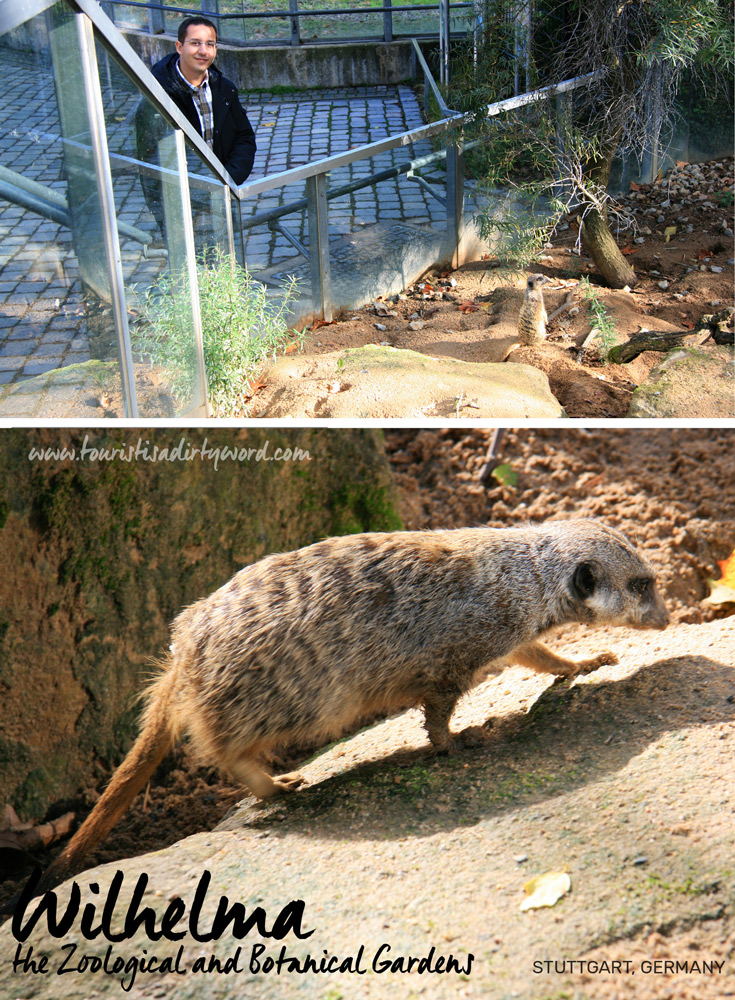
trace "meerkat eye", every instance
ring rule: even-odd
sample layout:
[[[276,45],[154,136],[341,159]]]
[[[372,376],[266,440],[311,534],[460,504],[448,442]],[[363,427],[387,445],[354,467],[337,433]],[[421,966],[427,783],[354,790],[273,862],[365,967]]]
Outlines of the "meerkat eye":
[[[653,580],[649,577],[642,578],[636,578],[631,580],[628,585],[628,589],[638,597],[650,599],[652,592]]]

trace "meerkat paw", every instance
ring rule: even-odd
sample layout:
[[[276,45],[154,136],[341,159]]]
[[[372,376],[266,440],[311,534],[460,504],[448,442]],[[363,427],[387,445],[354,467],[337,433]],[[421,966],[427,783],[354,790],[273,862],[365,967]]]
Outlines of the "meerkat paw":
[[[604,652],[593,658],[581,661],[576,664],[576,675],[585,674],[592,672],[602,666],[616,664],[620,661],[615,654],[610,652]]]
[[[273,783],[276,794],[295,791],[299,787],[305,782],[305,778],[299,772],[291,772],[273,778]]]

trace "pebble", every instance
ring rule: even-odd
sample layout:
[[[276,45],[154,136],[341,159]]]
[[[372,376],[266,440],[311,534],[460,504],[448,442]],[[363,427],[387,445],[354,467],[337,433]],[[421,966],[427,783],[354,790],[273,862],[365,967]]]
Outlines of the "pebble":
[[[644,244],[646,240],[642,237],[638,237],[633,241],[637,244]]]
[[[382,332],[387,330],[387,326],[383,325],[385,324],[375,323],[373,324],[376,329]]]
[[[723,269],[721,266],[713,265],[710,268],[710,269],[712,273],[722,273]]]
[[[520,854],[515,856],[514,857],[514,861],[519,864],[526,862],[528,859],[528,854]]]
[[[657,284],[659,288],[663,290],[667,290],[669,287],[669,282],[665,280],[663,280],[657,283]]]
[[[633,865],[643,865],[648,862],[648,858],[644,854],[633,859]]]

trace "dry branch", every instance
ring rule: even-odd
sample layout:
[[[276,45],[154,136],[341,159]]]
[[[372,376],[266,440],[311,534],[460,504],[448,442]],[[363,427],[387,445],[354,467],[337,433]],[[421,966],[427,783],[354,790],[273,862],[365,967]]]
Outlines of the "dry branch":
[[[702,315],[694,330],[688,330],[671,332],[657,331],[644,331],[636,335],[627,343],[613,347],[608,354],[608,360],[617,364],[629,363],[645,351],[666,352],[673,348],[681,346],[699,346],[711,338],[718,344],[733,344],[733,333],[725,329],[735,310],[731,307],[714,314]]]

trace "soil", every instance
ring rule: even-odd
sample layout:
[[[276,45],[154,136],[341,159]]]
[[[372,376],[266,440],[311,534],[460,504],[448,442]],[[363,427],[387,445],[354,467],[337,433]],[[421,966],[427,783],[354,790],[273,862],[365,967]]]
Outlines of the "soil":
[[[635,219],[635,229],[618,233],[618,242],[634,268],[639,283],[629,292],[607,289],[589,259],[579,252],[575,218],[571,217],[559,227],[545,251],[527,273],[542,273],[552,280],[543,289],[549,317],[571,294],[572,305],[550,322],[546,341],[537,346],[516,348],[508,361],[534,366],[547,374],[552,392],[571,418],[626,417],[632,394],[665,355],[648,351],[624,365],[602,363],[599,339],[580,350],[593,325],[579,278],[587,277],[595,295],[613,321],[615,343],[625,342],[642,329],[666,332],[693,330],[701,316],[733,305],[733,161],[731,157],[696,165],[681,165],[655,184],[639,186],[620,199],[621,206]],[[304,369],[296,382],[303,405],[291,416],[314,412],[328,379],[339,381],[339,353],[346,349],[381,343],[430,355],[474,362],[501,362],[507,354],[527,275],[509,272],[497,259],[487,258],[450,271],[431,271],[402,294],[340,315],[330,324],[316,323],[303,343]],[[268,383],[267,371],[249,406],[248,416],[268,418],[271,398],[279,387]],[[351,385],[354,416],[370,414],[371,401]],[[309,361],[326,354],[334,355],[330,377]],[[470,418],[478,416],[469,408],[456,415]],[[701,411],[698,417],[722,416]]]
[[[629,535],[655,565],[674,624],[685,635],[735,611],[732,606],[717,610],[701,603],[710,591],[706,580],[720,576],[717,565],[735,549],[735,511],[731,503],[735,478],[735,432],[726,429],[692,430],[670,428],[651,430],[505,430],[499,456],[518,478],[514,486],[492,478],[486,488],[477,479],[493,432],[484,430],[386,430],[385,441],[399,491],[399,507],[407,529],[487,524],[497,526],[556,517],[591,516],[603,518]],[[706,671],[700,658],[681,656],[674,680],[629,676],[623,693],[611,694],[615,719],[604,747],[617,745],[627,761],[658,739],[660,746],[676,732],[687,733],[690,742],[674,769],[666,753],[648,755],[639,769],[646,791],[646,809],[624,806],[625,838],[628,844],[653,842],[651,823],[677,831],[683,845],[732,821],[725,808],[715,815],[699,817],[698,774],[706,773],[708,782],[719,782],[724,807],[731,782],[732,685],[722,676]],[[595,709],[590,714],[588,700],[602,697],[591,687],[573,688],[560,695],[544,680],[515,668],[495,681],[492,711],[496,723],[490,732],[480,719],[464,718],[464,746],[452,768],[474,766],[487,757],[487,747],[479,758],[472,744],[492,745],[491,781],[498,768],[522,769],[521,756],[532,749],[520,740],[527,709],[535,703],[534,739],[549,740],[548,753],[556,754],[556,703],[565,699],[569,710],[564,756],[587,763],[589,784],[574,788],[573,801],[586,836],[605,838],[606,806],[594,782]],[[242,797],[242,789],[218,778],[214,770],[195,766],[184,747],[165,761],[149,787],[89,860],[95,865],[156,850],[201,830],[211,830]],[[724,905],[685,923],[642,928],[632,939],[609,941],[584,957],[612,960],[638,956],[677,959],[698,954],[732,960],[735,936],[732,912]],[[735,990],[735,971],[714,981],[693,982],[674,972],[645,981],[598,975],[591,984],[582,974],[575,978],[583,997],[694,1000],[723,997]],[[5,875],[0,902],[19,890],[34,864],[46,864],[55,851],[44,853],[0,852]],[[421,727],[409,714],[396,720],[395,747],[381,745],[379,755],[409,753],[424,761],[423,750],[406,751],[405,727]],[[361,760],[372,737],[367,730],[337,752],[348,772]],[[58,802],[49,819],[75,807],[81,819],[100,792],[92,788],[76,802]],[[623,770],[609,779],[604,795],[622,801],[629,795]],[[555,826],[572,820],[543,815],[543,844],[567,835]],[[552,642],[575,646],[584,630],[567,626]],[[365,791],[366,810],[379,805],[381,787]],[[440,795],[436,813],[458,808]],[[720,741],[717,754],[705,743],[714,733]],[[326,808],[330,823],[339,823],[339,812]],[[443,775],[445,765],[431,764],[433,774]],[[658,641],[632,637],[627,645]],[[319,838],[314,836],[309,850],[319,851]],[[384,764],[368,765],[377,775]]]

